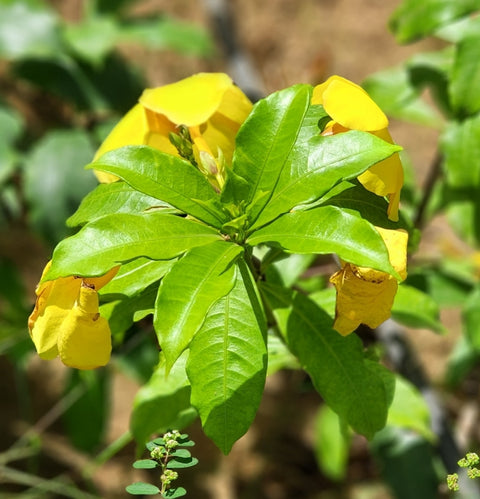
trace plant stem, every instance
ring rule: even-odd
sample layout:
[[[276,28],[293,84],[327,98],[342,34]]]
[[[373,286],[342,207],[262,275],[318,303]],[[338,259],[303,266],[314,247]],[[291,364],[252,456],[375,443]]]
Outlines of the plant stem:
[[[425,220],[426,212],[437,182],[442,172],[441,166],[443,160],[442,156],[438,151],[432,163],[427,176],[423,190],[424,193],[417,210],[414,220],[414,226],[418,229],[424,228]]]

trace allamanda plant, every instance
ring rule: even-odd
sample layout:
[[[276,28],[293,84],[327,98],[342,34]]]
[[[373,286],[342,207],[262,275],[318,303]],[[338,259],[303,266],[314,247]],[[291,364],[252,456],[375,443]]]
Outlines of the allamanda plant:
[[[86,197],[67,224],[81,230],[58,244],[37,288],[37,302],[29,322],[30,334],[40,356],[50,360],[58,355],[65,364],[83,370],[107,364],[112,346],[119,345],[127,326],[151,314],[161,351],[157,369],[137,397],[131,423],[132,433],[143,444],[153,433],[186,426],[198,414],[206,433],[225,454],[252,423],[262,395],[266,375],[285,365],[300,367],[310,375],[315,388],[346,425],[369,438],[384,426],[395,385],[392,374],[365,352],[359,337],[351,333],[362,323],[374,328],[389,317],[399,282],[406,278],[407,224],[398,212],[403,173],[398,151],[388,132],[388,119],[362,88],[336,75],[317,87],[301,84],[274,93],[253,105],[225,74],[198,74],[176,83],[144,91],[138,103],[110,133],[90,165],[102,183]],[[328,293],[310,293],[294,284],[316,257],[336,254],[341,268],[330,278],[336,289],[336,306]]]

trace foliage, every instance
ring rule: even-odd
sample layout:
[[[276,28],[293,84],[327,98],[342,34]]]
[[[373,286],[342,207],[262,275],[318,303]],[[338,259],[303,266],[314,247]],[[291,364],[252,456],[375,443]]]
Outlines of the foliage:
[[[162,484],[160,488],[154,485],[141,482],[137,482],[126,487],[126,491],[130,494],[135,495],[152,495],[161,494],[161,497],[168,498],[176,498],[186,495],[186,490],[182,487],[172,487],[172,483],[178,479],[178,472],[173,470],[187,468],[197,464],[198,460],[191,456],[190,452],[183,447],[190,447],[194,445],[193,441],[189,439],[187,434],[181,434],[176,430],[165,433],[160,437],[148,442],[146,446],[150,453],[150,458],[138,460],[133,463],[133,467],[137,469],[153,469],[160,468],[161,472],[160,480]]]

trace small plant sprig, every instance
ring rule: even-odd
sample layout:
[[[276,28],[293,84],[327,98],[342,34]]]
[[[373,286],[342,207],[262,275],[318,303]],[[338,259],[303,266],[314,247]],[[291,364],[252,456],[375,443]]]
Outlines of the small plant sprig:
[[[175,469],[185,468],[193,466],[198,463],[198,459],[191,456],[190,451],[181,447],[190,447],[196,444],[186,434],[182,434],[176,430],[172,430],[160,437],[148,442],[145,447],[150,451],[150,459],[144,459],[138,460],[133,463],[133,467],[137,469],[150,469],[161,468],[160,483],[160,488],[152,484],[141,482],[134,483],[126,487],[126,491],[130,494],[135,495],[153,495],[160,494],[162,498],[167,498],[171,499],[184,496],[188,492],[182,487],[178,487],[172,488],[172,484],[178,477],[178,473]]]
[[[458,461],[458,465],[463,468],[467,468],[467,476],[472,479],[480,477],[480,470],[476,466],[480,461],[480,457],[475,453],[471,452],[466,454],[466,456]],[[457,473],[454,473],[447,476],[447,485],[450,490],[455,491],[459,490],[458,478],[459,478]]]

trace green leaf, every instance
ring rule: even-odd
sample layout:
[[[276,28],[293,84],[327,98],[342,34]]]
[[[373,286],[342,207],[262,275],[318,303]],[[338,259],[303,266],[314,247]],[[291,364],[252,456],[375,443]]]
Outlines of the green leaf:
[[[451,122],[445,130],[441,138],[440,146],[444,156],[444,166],[446,171],[448,185],[455,188],[471,188],[480,186],[480,165],[470,158],[480,156],[480,115],[458,122]]]
[[[464,328],[465,335],[471,345],[476,352],[480,352],[480,309],[479,305],[480,301],[480,286],[477,285],[467,298],[462,311]]]
[[[66,222],[69,227],[73,227],[85,224],[107,215],[122,213],[138,214],[152,207],[159,207],[159,201],[155,198],[146,195],[136,190],[124,182],[119,181],[107,184],[100,184],[83,199],[78,209]]]
[[[185,371],[185,365],[188,354],[186,353],[174,364],[167,377],[164,358],[162,355],[159,365],[148,382],[140,389],[135,397],[130,423],[130,428],[135,439],[139,445],[143,445],[153,433],[164,433],[171,428],[183,428],[189,425],[196,417],[196,411],[190,406],[190,386]]]
[[[121,41],[141,43],[150,49],[169,49],[179,53],[188,54],[194,56],[209,56],[213,51],[213,43],[207,31],[199,26],[173,19],[163,15],[161,17],[155,18],[136,19],[122,25],[119,37]]]
[[[389,25],[399,43],[408,43],[420,38],[433,34],[436,29],[453,21],[478,9],[478,0],[424,0],[420,1],[416,0],[404,0],[395,11],[389,21]]]
[[[282,213],[286,213],[296,206],[316,201],[335,185],[344,180],[355,178],[371,166],[402,149],[397,146],[386,142],[369,133],[352,130],[348,132],[325,137],[318,136],[310,140],[306,148],[309,152],[308,160],[295,162],[294,167],[283,170],[273,193],[268,203],[252,227],[259,227],[272,220]]]
[[[226,295],[233,287],[235,280],[235,272],[232,263],[243,251],[241,247],[233,243],[218,241],[211,244],[195,248],[185,254],[173,267],[161,282],[155,306],[154,325],[160,345],[165,355],[167,363],[167,368],[171,367],[178,357],[188,345],[201,326],[210,307],[220,298]]]
[[[398,288],[392,308],[392,317],[401,324],[414,328],[427,328],[438,333],[445,333],[446,329],[440,321],[440,313],[438,305],[431,296],[414,287],[403,284]]]
[[[272,307],[280,329],[291,351],[299,360],[302,366],[312,379],[315,388],[329,406],[356,431],[370,438],[385,425],[391,394],[387,392],[387,387],[379,370],[373,368],[364,360],[362,343],[355,334],[344,337],[332,329],[332,318],[306,296],[263,283],[261,289]]]
[[[283,340],[276,335],[269,332],[267,339],[268,341],[268,362],[267,377],[283,369],[299,369],[300,367],[297,360],[287,347]]]
[[[155,495],[160,493],[160,489],[154,485],[142,482],[137,482],[127,486],[125,490],[130,494],[135,495]]]
[[[52,267],[45,278],[47,280],[69,275],[94,276],[102,275],[119,263],[134,259],[141,256],[159,260],[174,258],[189,249],[221,239],[215,230],[197,222],[173,215],[158,213],[152,213],[143,215],[121,214],[106,216],[83,227],[79,233],[60,242],[54,252]]]
[[[189,458],[191,457],[191,453],[187,449],[183,449],[177,448],[169,455],[176,457],[183,458]]]
[[[164,498],[172,499],[185,496],[187,493],[186,489],[182,487],[178,487],[176,488],[172,488],[167,490],[163,495]]]
[[[79,23],[66,25],[63,30],[63,35],[71,50],[79,57],[85,61],[92,64],[101,64],[109,53],[113,51],[118,40],[119,34],[119,27],[117,23],[113,18],[109,17],[92,16],[85,19]]]
[[[388,219],[387,211],[388,203],[383,197],[378,196],[364,188],[359,182],[355,181],[356,183],[344,182],[333,189],[323,198],[319,201],[318,205],[323,206],[335,206],[341,209],[348,209],[350,213],[354,213],[369,222],[374,226],[391,229],[407,228],[407,223],[401,213],[399,222],[393,222]]]
[[[190,354],[187,366],[187,372],[192,388],[191,402],[199,412],[205,434],[227,455],[233,444],[247,431],[253,420],[262,396],[267,367],[266,332],[265,319],[258,313],[259,303],[250,277],[236,265],[236,282],[229,294],[219,300],[210,310],[201,329],[196,335],[190,346]]]
[[[257,103],[237,134],[233,163],[233,172],[247,181],[246,192],[238,192],[233,195],[238,205],[242,199],[248,205],[257,200],[256,206],[251,206],[249,215],[253,223],[256,219],[259,213],[268,200],[268,196],[259,196],[263,193],[268,193],[273,191],[283,168],[289,168],[291,163],[290,155],[293,150],[310,105],[312,87],[308,85],[297,85],[272,94]],[[228,183],[225,189],[228,193]],[[302,153],[300,149],[296,155]],[[306,151],[302,152],[306,158]]]
[[[478,34],[464,39],[456,46],[456,53],[450,84],[450,94],[453,107],[457,112],[469,115],[473,115],[480,110],[480,94],[474,90],[480,86],[480,37]]]
[[[415,387],[410,383],[397,375],[396,380],[394,397],[388,413],[387,425],[395,426],[412,430],[423,436],[426,440],[434,441],[435,437],[430,427],[430,412],[425,400]]]
[[[176,457],[174,457],[168,461],[167,468],[170,469],[181,469],[191,467],[197,464],[198,464],[198,459],[194,457],[184,458]]]
[[[12,108],[4,106],[0,102],[0,135],[2,138],[2,143],[9,144],[13,144],[20,136],[24,129],[25,125],[24,120],[20,113]]]
[[[338,482],[342,481],[345,476],[347,468],[349,448],[351,440],[346,432],[342,430],[342,426],[338,416],[328,405],[322,405],[316,417],[315,426],[315,445],[314,450],[317,461],[323,473],[330,479]]]
[[[362,82],[362,86],[370,96],[389,117],[435,128],[441,128],[443,120],[439,113],[429,104],[421,98],[419,89],[414,86],[411,81],[409,72],[406,65],[400,66],[377,72],[369,76]]]
[[[92,371],[82,371],[71,369],[68,373],[67,381],[64,390],[65,395],[77,392],[82,393],[72,404],[65,408],[62,414],[62,421],[70,440],[76,448],[85,452],[93,452],[102,443],[110,414],[109,392],[110,384],[109,372],[103,368]]]
[[[65,220],[79,204],[83,196],[93,189],[97,183],[93,173],[84,171],[83,167],[90,159],[95,152],[87,134],[81,130],[64,130],[51,132],[37,142],[26,159],[26,166],[24,172],[24,190],[26,198],[30,206],[30,222],[34,229],[46,235],[51,241],[55,242],[66,236]]]
[[[133,463],[133,468],[138,469],[153,469],[158,467],[160,465],[155,460],[149,459],[141,459],[143,460],[138,460]]]
[[[335,253],[344,260],[362,266],[374,268],[395,275],[395,272],[389,261],[388,252],[381,236],[369,222],[350,211],[331,206],[322,206],[311,210],[293,212],[282,216],[270,224],[256,231],[248,238],[247,242],[252,245],[267,243],[281,246],[285,250],[295,253],[316,253],[320,254]]]
[[[0,58],[12,60],[27,57],[42,57],[54,54],[62,49],[59,27],[58,18],[54,11],[46,6],[45,2],[30,0],[3,0],[0,4]]]
[[[120,295],[133,297],[153,283],[160,280],[172,267],[175,263],[175,260],[152,260],[140,257],[130,262],[123,264],[114,278],[114,279],[101,289],[100,293],[102,296],[107,295]]]
[[[135,189],[146,194],[171,205],[178,209],[215,227],[220,228],[226,220],[218,202],[218,196],[203,174],[190,163],[173,155],[164,153],[147,146],[128,146],[108,152],[87,167],[111,173],[120,177]]]

